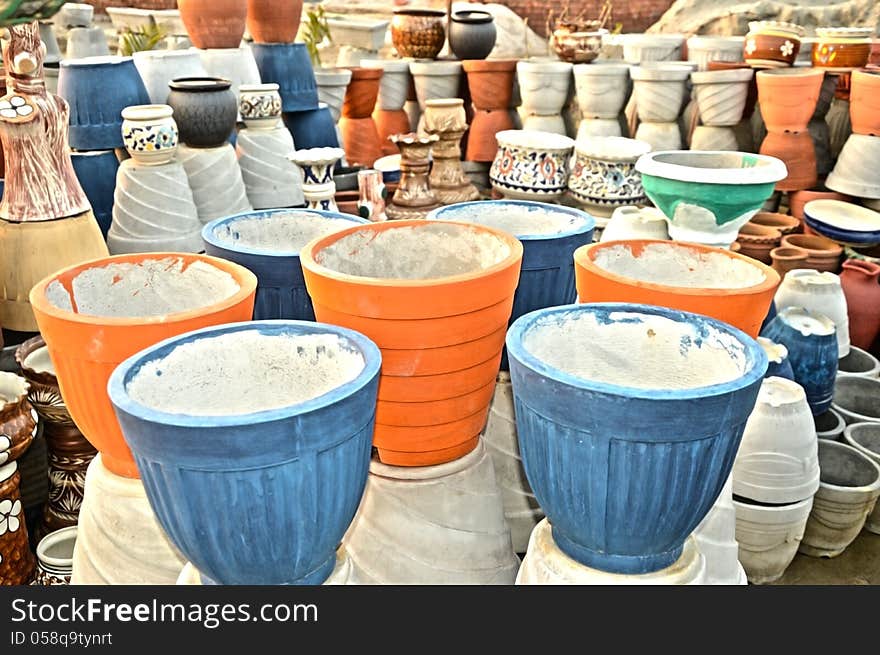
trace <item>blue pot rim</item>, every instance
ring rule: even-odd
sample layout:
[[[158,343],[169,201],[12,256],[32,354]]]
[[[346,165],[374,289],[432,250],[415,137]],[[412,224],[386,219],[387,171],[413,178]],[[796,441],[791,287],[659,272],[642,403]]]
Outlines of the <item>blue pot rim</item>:
[[[509,357],[540,375],[562,384],[582,390],[637,399],[658,400],[691,400],[728,394],[746,388],[763,379],[768,365],[767,355],[757,341],[733,326],[713,318],[688,312],[650,305],[630,303],[583,303],[548,308],[534,311],[524,315],[515,321],[508,330],[506,344]],[[709,326],[734,337],[744,345],[749,369],[737,379],[713,385],[683,389],[648,389],[629,387],[580,378],[548,365],[528,351],[523,344],[523,338],[538,320],[554,314],[576,313],[591,313],[598,309],[608,313],[616,311],[654,315],[688,323]]]
[[[323,323],[295,320],[265,320],[225,324],[200,329],[166,339],[135,354],[125,360],[114,369],[107,386],[108,394],[115,408],[143,421],[188,428],[213,428],[234,427],[277,422],[314,412],[327,407],[360,391],[378,377],[381,366],[381,353],[377,345],[363,334],[350,329]],[[364,368],[356,378],[318,397],[286,407],[243,414],[208,416],[194,416],[154,410],[130,398],[125,386],[144,364],[168,355],[181,345],[206,338],[247,331],[257,331],[263,334],[333,334],[349,341],[359,349],[365,360]]]
[[[273,251],[239,245],[219,240],[213,233],[216,228],[242,219],[262,217],[285,213],[300,212],[318,214],[327,219],[341,219],[360,224],[366,224],[372,221],[349,214],[322,210],[303,208],[286,208],[280,209],[254,210],[216,219],[204,225],[201,235],[203,240],[216,248],[231,252],[261,256],[282,258],[299,257],[299,252],[277,250]]]
[[[833,240],[842,242],[846,245],[868,246],[873,245],[880,244],[880,231],[856,231],[835,227],[821,221],[804,212],[804,222],[811,228],[822,235],[832,239]]]
[[[452,213],[456,211],[474,206],[485,206],[489,203],[530,207],[546,210],[582,219],[584,223],[582,227],[564,232],[549,234],[515,234],[516,238],[522,241],[539,241],[559,239],[586,233],[596,228],[595,218],[587,212],[579,209],[535,201],[508,199],[501,200],[488,200],[463,202],[440,207],[431,211],[427,216],[427,220],[437,220],[456,221],[454,216],[444,216],[445,213]],[[474,221],[463,221],[469,223]]]

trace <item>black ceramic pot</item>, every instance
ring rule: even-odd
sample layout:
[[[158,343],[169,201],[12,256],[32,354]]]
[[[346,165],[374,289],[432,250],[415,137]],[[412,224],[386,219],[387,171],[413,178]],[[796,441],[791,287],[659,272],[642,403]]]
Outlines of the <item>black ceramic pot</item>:
[[[237,100],[231,88],[231,83],[229,79],[206,77],[177,78],[168,84],[171,90],[166,103],[174,109],[173,115],[179,130],[180,142],[192,147],[217,147],[226,143],[235,128],[238,112]]]
[[[484,11],[468,10],[452,13],[449,34],[449,42],[452,52],[461,60],[479,60],[484,59],[491,53],[496,41],[496,30],[492,14]]]

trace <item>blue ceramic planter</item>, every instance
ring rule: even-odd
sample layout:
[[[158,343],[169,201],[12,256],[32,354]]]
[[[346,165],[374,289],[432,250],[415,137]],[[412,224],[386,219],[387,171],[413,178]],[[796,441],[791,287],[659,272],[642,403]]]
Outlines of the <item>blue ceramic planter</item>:
[[[370,222],[352,215],[316,210],[277,209],[245,213],[215,220],[205,225],[202,232],[206,253],[240,264],[253,272],[258,280],[254,312],[254,320],[287,319],[314,321],[315,317],[311,299],[306,289],[299,257],[299,253],[264,250],[246,246],[230,244],[228,238],[218,237],[218,233],[222,233],[231,227],[234,235],[234,224],[244,219],[263,218],[294,212],[314,215],[316,220],[339,219],[349,221],[353,224]]]
[[[77,150],[105,150],[123,147],[121,128],[123,120],[121,116],[122,110],[129,106],[151,103],[147,91],[131,57],[108,56],[79,59],[63,60],[60,65],[57,93],[70,104],[69,145]]]
[[[368,477],[381,355],[371,340],[353,331],[329,325],[286,321],[229,324],[191,332],[159,343],[127,359],[114,370],[107,387],[126,440],[132,450],[151,505],[161,525],[176,546],[210,582],[225,584],[321,584],[335,566],[335,552],[357,509]],[[164,358],[181,346],[201,339],[247,331],[270,335],[337,334],[346,348],[362,353],[366,366],[356,378],[315,399],[278,409],[228,416],[195,416],[157,411],[134,401],[126,389],[143,366]]]
[[[297,150],[324,147],[340,147],[336,126],[329,108],[324,103],[317,108],[308,110],[282,114],[282,120],[294,139]]]
[[[761,335],[785,346],[788,351],[788,357],[793,373],[793,379],[804,388],[808,402],[815,417],[830,409],[838,367],[838,348],[834,323],[824,315],[813,313],[798,307],[790,307],[783,310],[762,330]]]
[[[507,334],[519,445],[528,481],[552,526],[554,540],[565,553],[587,566],[617,573],[645,573],[666,568],[679,559],[684,542],[710,510],[730,473],[747,420],[753,408],[767,365],[767,356],[755,340],[731,326],[711,318],[659,307],[629,304],[584,304],[550,308],[526,314],[512,325]],[[531,332],[544,326],[562,324],[590,313],[604,330],[636,325],[662,317],[684,325],[679,352],[688,353],[716,333],[729,340],[728,351],[735,354],[743,372],[728,382],[678,389],[650,389],[626,387],[570,374],[536,357],[524,342]],[[634,344],[613,334],[615,356],[621,363],[642,361]],[[581,344],[589,354],[591,342]]]
[[[105,238],[112,222],[112,213],[119,161],[114,150],[88,152],[71,152],[71,159],[77,177],[91,205],[94,214]]]
[[[251,47],[263,84],[274,83],[279,84],[279,90],[282,100],[282,110],[286,113],[318,108],[317,83],[305,43],[252,43]]]
[[[460,203],[439,208],[429,214],[428,219],[472,222],[486,224],[503,229],[502,225],[491,220],[492,207],[517,207],[526,215],[529,211],[551,211],[570,218],[572,225],[565,231],[553,235],[520,233],[514,234],[523,244],[523,261],[509,325],[521,316],[532,311],[549,307],[574,303],[578,299],[575,284],[574,253],[579,247],[592,242],[595,220],[587,213],[577,209],[537,202],[516,200],[497,200]],[[500,366],[501,370],[509,370],[508,356],[505,348]]]

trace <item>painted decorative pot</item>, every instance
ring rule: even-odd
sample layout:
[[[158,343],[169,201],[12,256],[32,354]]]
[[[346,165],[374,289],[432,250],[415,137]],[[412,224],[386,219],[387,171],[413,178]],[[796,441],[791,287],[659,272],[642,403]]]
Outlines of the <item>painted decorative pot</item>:
[[[303,5],[303,0],[247,0],[247,15],[246,24],[248,32],[256,43],[292,43],[296,38],[302,15]]]
[[[559,58],[564,61],[575,64],[590,63],[598,57],[602,50],[603,37],[609,34],[608,30],[599,27],[599,21],[593,23],[596,29],[581,29],[580,25],[574,30],[564,27],[553,30],[550,37],[550,46]]]
[[[825,237],[817,235],[796,234],[784,235],[780,242],[782,247],[797,248],[807,254],[806,265],[798,268],[812,268],[819,271],[827,271],[834,272],[838,270],[843,248],[833,241]]]
[[[69,585],[73,568],[73,554],[78,530],[77,526],[73,525],[53,532],[42,538],[38,544],[36,551],[37,557],[37,566],[33,585],[50,586]]]
[[[233,263],[207,256],[175,253],[152,253],[115,256],[83,263],[58,271],[32,288],[30,300],[53,363],[61,392],[71,416],[86,438],[102,453],[104,465],[118,476],[138,478],[138,471],[120,430],[106,391],[106,385],[112,371],[123,359],[165,338],[210,325],[249,320],[252,315],[257,279],[251,272]]]
[[[641,181],[641,176],[635,167],[637,160],[643,155],[651,151],[650,144],[635,139],[613,137],[597,137],[575,144],[575,153],[568,182],[569,195],[578,203],[603,215],[609,215],[615,208],[620,206],[645,204],[647,200]]]
[[[838,366],[838,377],[849,376],[856,376],[872,378],[876,378],[880,377],[880,361],[869,352],[860,348],[851,345],[849,354],[839,359]]]
[[[669,234],[673,239],[727,247],[734,241],[741,227],[757,213],[772,194],[776,183],[785,178],[787,173],[784,163],[773,157],[740,152],[705,152],[668,151],[645,154],[636,162],[636,170],[641,173],[643,186],[648,197],[664,214],[669,221]]]
[[[36,435],[38,417],[36,412],[28,401],[29,383],[23,378],[12,373],[0,371],[0,420],[0,466],[18,460],[28,449]]]
[[[758,337],[757,340],[764,350],[768,357],[768,369],[765,378],[778,377],[794,381],[794,373],[791,364],[788,360],[788,350],[784,345],[776,343],[765,337]]]
[[[173,109],[179,132],[179,140],[188,146],[201,148],[218,147],[225,143],[234,130],[238,114],[238,102],[228,79],[205,77],[203,78],[179,78],[172,81],[169,85],[171,89],[167,102]]]
[[[837,378],[833,388],[834,397],[832,406],[834,410],[840,414],[848,425],[860,422],[871,422],[880,423],[880,379],[855,376],[842,376]]]
[[[802,307],[814,313],[826,315],[835,324],[838,346],[838,355],[841,359],[850,353],[849,321],[847,311],[847,302],[841,284],[841,280],[836,274],[808,269],[795,269],[786,273],[774,298],[775,306],[779,310],[789,307]]]
[[[282,104],[278,84],[243,85],[239,86],[239,112],[246,126],[251,129],[272,129],[279,124],[281,118]]]
[[[319,104],[318,108],[298,112],[282,113],[282,120],[292,136],[297,149],[332,148],[338,148],[340,144],[332,114],[327,104]]]
[[[446,39],[446,12],[442,10],[396,8],[391,23],[391,37],[393,45],[399,56],[403,58],[426,59],[435,59],[442,49]]]
[[[169,84],[173,79],[183,77],[203,77],[208,75],[198,50],[155,50],[134,52],[132,56],[136,67],[146,87],[150,100],[154,104],[166,104],[169,91]]]
[[[583,118],[617,119],[626,102],[629,90],[629,66],[618,62],[574,65],[573,71],[578,104]]]
[[[489,172],[492,187],[509,199],[553,200],[562,196],[568,187],[569,171],[569,159],[575,147],[575,141],[565,136],[545,132],[525,130],[506,130],[496,134],[498,150]]]
[[[751,258],[725,250],[695,244],[664,241],[630,240],[603,242],[582,247],[575,252],[575,268],[579,301],[583,303],[608,302],[626,302],[657,305],[706,315],[728,323],[756,338],[780,280],[775,271]]]
[[[27,529],[20,491],[21,476],[18,469],[18,463],[13,460],[0,466],[0,557],[0,585],[22,585],[30,582],[35,566],[35,558],[30,549]]]
[[[872,28],[850,27],[816,27],[816,33],[818,38],[812,49],[812,63],[814,67],[820,67],[830,71],[847,73],[867,65],[871,49]]]
[[[486,58],[494,48],[497,36],[493,16],[490,12],[473,10],[452,11],[450,19],[448,40],[450,48],[457,58],[461,60],[481,60]]]
[[[173,117],[173,108],[167,105],[138,105],[125,108],[122,112],[123,121],[122,128],[123,141],[130,156],[137,162],[144,165],[163,165],[173,160],[177,150],[179,139],[178,127]]]
[[[523,245],[523,259],[509,325],[524,314],[538,309],[574,303],[576,296],[573,253],[581,246],[592,242],[595,220],[588,214],[579,210],[558,205],[517,200],[499,200],[459,203],[436,209],[428,215],[428,219],[472,223],[506,231],[515,235]],[[501,370],[505,371],[509,369],[506,350],[502,357]]]
[[[770,133],[801,132],[806,131],[808,123],[815,112],[825,75],[823,69],[798,68],[757,71],[756,77],[761,114]]]
[[[356,329],[375,341],[382,351],[383,363],[374,440],[381,462],[396,466],[427,466],[452,461],[475,449],[487,418],[520,272],[523,245],[511,234],[482,226],[439,221],[394,220],[351,228],[309,243],[299,256],[317,320]],[[438,253],[443,248],[457,253],[453,260]]]
[[[663,569],[679,559],[685,540],[708,513],[729,477],[745,424],[754,405],[767,365],[766,355],[757,343],[739,330],[714,319],[654,306],[609,303],[557,307],[529,313],[512,324],[507,337],[520,448],[528,480],[552,527],[554,541],[569,556],[587,566],[617,573],[644,573]],[[645,365],[645,352],[651,352],[652,365]]]
[[[880,333],[880,283],[880,265],[871,262],[849,259],[843,263],[840,278],[841,285],[845,295],[850,327],[850,336],[852,344],[862,349],[870,349]]]
[[[79,59],[66,59],[61,62],[58,83],[58,95],[67,101],[70,109],[69,126],[69,145],[78,150],[100,150],[124,147],[121,130],[123,121],[121,113],[126,107],[149,104],[150,98],[131,57],[105,56]],[[95,89],[103,89],[103,93],[95,93]]]
[[[835,325],[828,317],[797,307],[789,307],[780,311],[774,319],[761,331],[761,335],[785,346],[788,350],[795,381],[803,387],[814,416],[821,414],[831,407],[838,365],[838,351]]]
[[[329,325],[288,321],[280,322],[252,322],[208,328],[163,341],[125,360],[109,379],[108,392],[142,474],[147,496],[165,533],[202,574],[203,581],[219,584],[321,584],[331,573],[336,561],[336,550],[357,509],[367,479],[381,357],[377,346],[357,332]],[[216,367],[237,371],[232,381],[216,375]],[[164,391],[153,382],[157,374],[162,374]],[[265,447],[253,448],[256,439]],[[252,511],[256,501],[262,511]]]
[[[257,276],[258,284],[255,297],[254,320],[287,319],[315,321],[311,300],[306,289],[299,258],[299,251],[311,240],[368,221],[351,215],[313,210],[277,209],[247,213],[215,220],[204,226],[202,233],[207,254],[237,263],[251,271]]]
[[[791,23],[776,21],[751,21],[749,25],[749,31],[746,37],[743,53],[746,63],[757,68],[772,68],[792,66],[798,55],[805,32],[803,27]]]
[[[880,136],[880,83],[880,70],[867,70],[863,71],[852,71],[852,84],[850,94],[850,115],[853,133],[863,135]]]
[[[230,49],[239,47],[245,32],[248,7],[248,0],[178,0],[180,15],[192,43],[198,49]]]
[[[92,211],[105,238],[112,222],[112,215],[117,174],[120,163],[114,150],[71,152],[71,161],[76,176],[92,207]]]
[[[571,81],[573,65],[566,62],[538,60],[522,60],[517,63],[517,77],[520,94],[522,99],[521,110],[525,115],[546,116],[552,116],[560,114],[568,97]]]
[[[279,85],[283,111],[288,112],[302,111],[315,108],[318,104],[318,95],[317,84],[308,51],[304,43],[255,43],[250,46],[263,84],[274,83]]]
[[[844,433],[844,443],[851,446],[873,461],[876,465],[880,466],[880,424],[874,423],[857,423],[847,427]],[[875,534],[880,534],[880,509],[876,504],[874,509],[868,517],[865,524],[865,530]]]
[[[738,544],[738,558],[746,571],[750,584],[765,584],[779,579],[791,563],[797,552],[813,503],[813,497],[792,504],[777,506],[769,506],[759,503],[754,503],[742,498],[733,501],[736,514],[736,540]]]

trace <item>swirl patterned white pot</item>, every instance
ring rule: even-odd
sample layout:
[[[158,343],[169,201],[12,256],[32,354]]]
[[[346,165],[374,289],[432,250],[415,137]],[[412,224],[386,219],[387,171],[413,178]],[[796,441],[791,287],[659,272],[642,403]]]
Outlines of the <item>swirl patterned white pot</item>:
[[[641,181],[641,175],[635,168],[636,161],[643,155],[651,151],[651,145],[647,142],[621,137],[596,137],[577,143],[569,181],[569,196],[579,204],[600,214],[609,216],[619,206],[645,204],[647,200]]]
[[[567,188],[569,176],[569,161],[576,142],[568,137],[553,133],[529,130],[506,130],[497,133],[498,150],[489,172],[491,186],[508,199],[553,200],[562,196]]]

